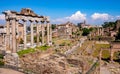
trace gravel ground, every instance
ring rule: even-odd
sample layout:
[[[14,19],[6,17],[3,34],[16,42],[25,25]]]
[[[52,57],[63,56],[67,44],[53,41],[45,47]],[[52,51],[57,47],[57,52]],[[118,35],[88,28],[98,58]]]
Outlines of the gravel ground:
[[[1,68],[0,69],[0,74],[25,74],[11,69]]]

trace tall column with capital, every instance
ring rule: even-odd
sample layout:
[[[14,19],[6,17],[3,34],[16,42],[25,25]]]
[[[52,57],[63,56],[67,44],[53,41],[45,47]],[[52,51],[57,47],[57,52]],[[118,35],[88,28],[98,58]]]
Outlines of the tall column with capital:
[[[33,48],[34,41],[33,30],[33,22],[34,21],[30,20],[31,24],[31,45]]]
[[[24,27],[24,30],[23,28],[24,34],[24,49],[26,49],[27,38],[26,33],[26,20],[23,20],[24,24],[23,23]]]
[[[13,48],[12,52],[15,53],[17,52],[16,47],[16,22],[17,22],[15,17],[13,15],[12,20],[12,50]]]
[[[50,38],[49,35],[50,37],[50,32],[49,21],[46,21],[47,25],[47,44],[49,45],[50,40],[48,39]]]
[[[51,24],[49,24],[50,28],[50,37],[49,35],[50,39],[50,45],[52,45],[52,29]]]
[[[19,43],[18,44],[17,40],[19,36],[18,33],[19,35],[18,31],[19,32],[18,28],[19,26],[18,22],[20,21],[16,18],[15,26],[16,24],[15,28],[16,36],[16,51],[17,51]]]
[[[37,41],[37,46],[39,46],[39,26],[38,21],[36,21],[37,25],[36,23],[36,29]]]
[[[6,34],[7,32],[6,37],[7,37],[6,42],[7,40],[6,45],[6,50],[9,51],[10,51],[10,21],[8,17],[6,20]]]
[[[44,45],[44,21],[41,21],[42,29],[42,45]]]

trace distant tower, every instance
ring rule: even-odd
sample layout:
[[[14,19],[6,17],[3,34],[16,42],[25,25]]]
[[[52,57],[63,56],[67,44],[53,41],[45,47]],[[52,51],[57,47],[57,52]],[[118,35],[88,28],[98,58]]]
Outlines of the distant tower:
[[[86,24],[86,20],[84,20],[83,24],[85,25]]]

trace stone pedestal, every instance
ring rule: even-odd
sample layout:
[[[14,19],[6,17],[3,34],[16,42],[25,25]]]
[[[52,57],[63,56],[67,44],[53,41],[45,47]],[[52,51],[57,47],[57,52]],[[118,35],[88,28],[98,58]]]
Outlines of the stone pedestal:
[[[19,67],[20,67],[19,61],[19,57],[17,53],[11,53],[10,51],[6,51],[6,55],[4,56],[5,66],[8,67],[16,69]]]

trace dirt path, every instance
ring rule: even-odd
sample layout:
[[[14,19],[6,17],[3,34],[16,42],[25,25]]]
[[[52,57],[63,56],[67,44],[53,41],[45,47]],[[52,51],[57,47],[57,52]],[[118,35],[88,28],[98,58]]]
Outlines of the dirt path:
[[[1,68],[0,69],[0,74],[25,74],[11,69]]]

